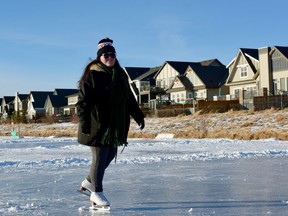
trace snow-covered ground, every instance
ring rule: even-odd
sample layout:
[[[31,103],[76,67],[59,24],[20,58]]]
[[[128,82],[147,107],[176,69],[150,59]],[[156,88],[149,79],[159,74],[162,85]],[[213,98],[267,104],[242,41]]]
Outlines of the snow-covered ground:
[[[88,147],[77,144],[76,138],[45,137],[27,137],[19,139],[13,139],[9,137],[0,137],[0,195],[0,215],[114,215],[217,215],[286,215],[288,210],[288,142],[275,139],[249,141],[225,139],[170,139],[162,135],[162,139],[130,139],[129,144],[122,154],[118,154],[117,163],[113,162],[106,172],[104,183],[104,189],[107,197],[111,203],[111,209],[110,213],[96,212],[89,212],[89,198],[77,192],[80,182],[85,178],[89,171],[90,159],[90,151]]]

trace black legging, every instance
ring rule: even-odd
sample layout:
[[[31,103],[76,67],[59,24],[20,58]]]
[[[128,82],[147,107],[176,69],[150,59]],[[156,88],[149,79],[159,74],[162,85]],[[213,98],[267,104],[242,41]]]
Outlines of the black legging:
[[[86,179],[92,183],[92,185],[95,185],[95,192],[101,192],[103,191],[103,187],[102,183],[104,176],[105,170],[109,165],[111,162],[115,157],[117,153],[117,147],[90,147],[92,152],[92,163],[90,167],[90,173]]]

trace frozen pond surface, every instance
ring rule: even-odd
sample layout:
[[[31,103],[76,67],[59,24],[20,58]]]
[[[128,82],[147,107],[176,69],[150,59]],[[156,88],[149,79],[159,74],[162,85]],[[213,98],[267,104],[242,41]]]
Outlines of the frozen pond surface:
[[[111,204],[111,213],[95,212],[89,212],[89,198],[77,192],[80,183],[88,173],[90,161],[90,152],[86,147],[77,145],[75,139],[45,138],[41,139],[32,138],[12,141],[8,138],[0,138],[0,182],[2,186],[0,190],[0,215],[154,215],[277,215],[286,215],[288,211],[288,187],[287,183],[288,171],[288,142],[276,140],[250,141],[216,140],[146,140],[142,139],[130,141],[130,145],[122,154],[118,155],[117,164],[112,163],[106,173],[104,184],[105,193]]]

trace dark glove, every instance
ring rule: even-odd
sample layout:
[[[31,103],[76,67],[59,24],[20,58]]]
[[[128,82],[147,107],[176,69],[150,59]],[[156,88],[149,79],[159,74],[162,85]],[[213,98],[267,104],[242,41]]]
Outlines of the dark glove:
[[[143,130],[145,126],[145,122],[143,117],[139,122],[137,122],[140,127],[140,130]]]
[[[84,134],[88,136],[90,135],[90,130],[91,132],[90,125],[86,124],[83,124],[82,127],[82,134]]]

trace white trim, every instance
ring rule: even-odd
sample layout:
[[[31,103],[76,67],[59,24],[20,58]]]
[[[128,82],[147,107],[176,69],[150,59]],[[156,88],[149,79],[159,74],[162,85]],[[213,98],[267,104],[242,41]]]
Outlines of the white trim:
[[[255,61],[259,62],[260,61],[251,56],[246,53],[244,53],[244,55],[250,58],[255,60]]]

